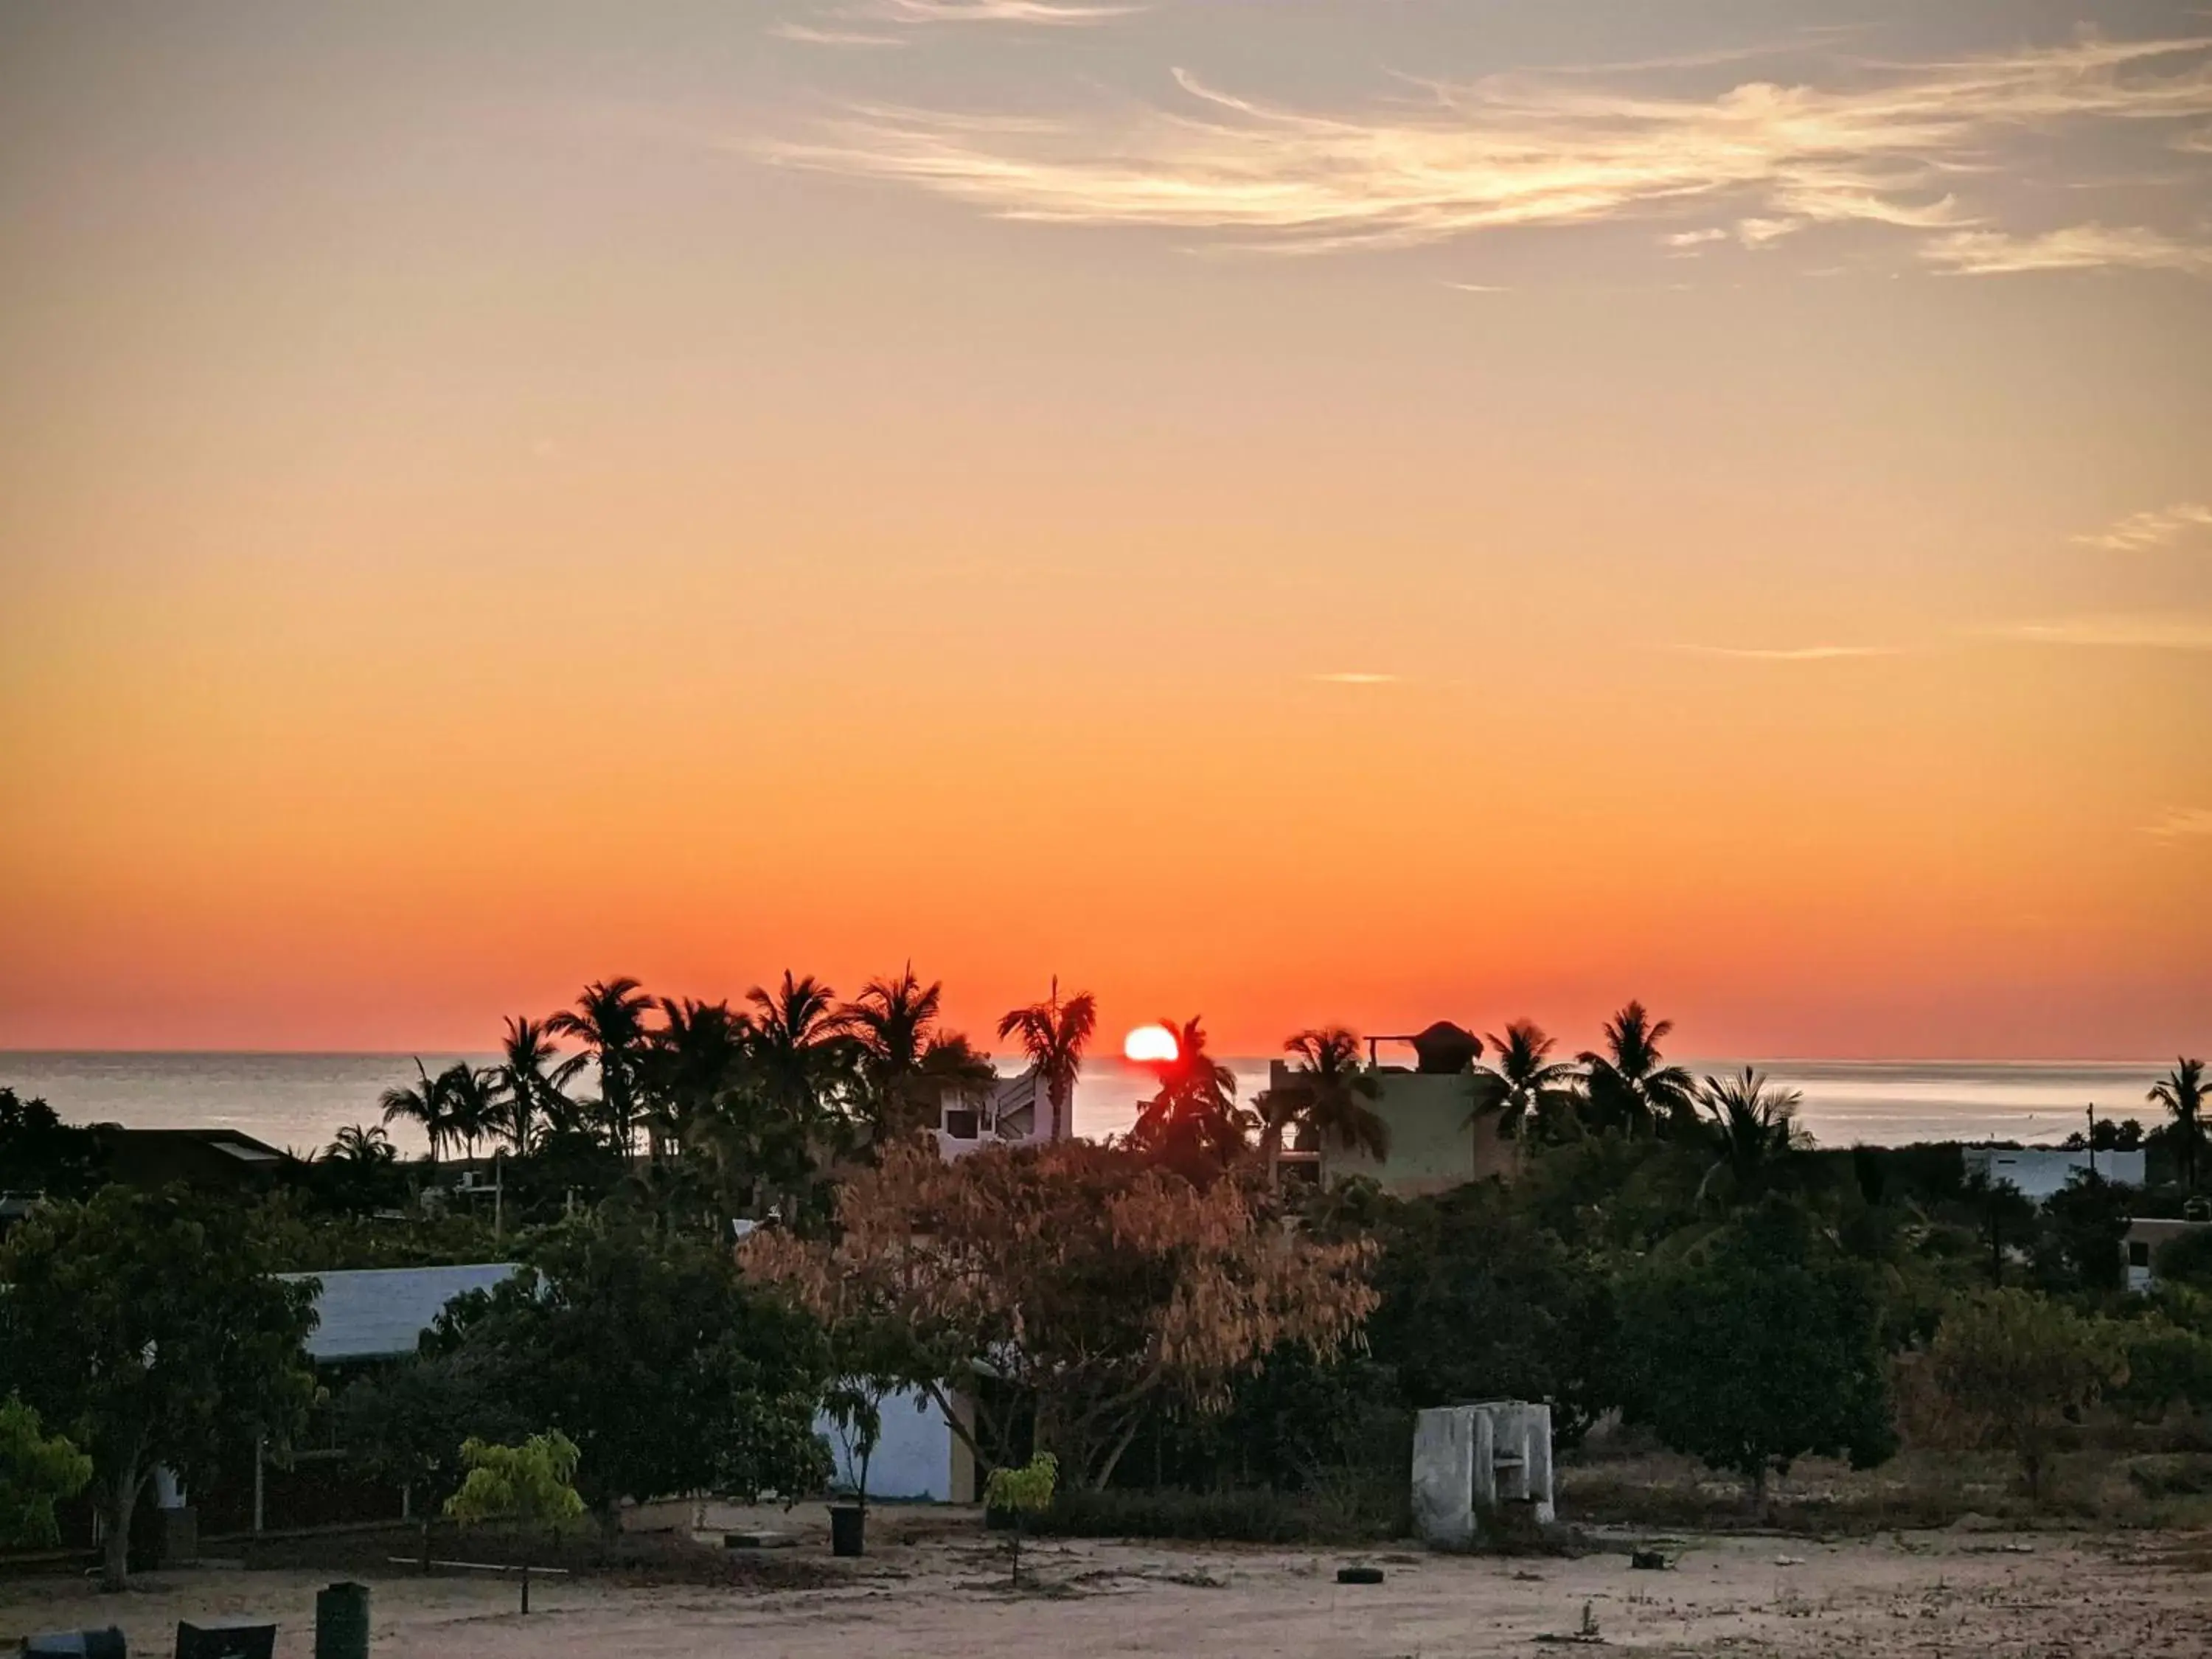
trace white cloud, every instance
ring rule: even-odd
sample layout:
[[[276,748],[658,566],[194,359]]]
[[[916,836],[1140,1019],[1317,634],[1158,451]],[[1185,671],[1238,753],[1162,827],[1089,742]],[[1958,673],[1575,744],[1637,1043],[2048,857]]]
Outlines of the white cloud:
[[[1734,647],[1686,643],[1672,647],[1686,653],[1744,660],[1770,662],[1808,662],[1886,657],[1902,654],[1897,647],[1869,645],[1822,644],[1784,647]]]
[[[2025,622],[1999,626],[1985,631],[1991,636],[2026,643],[2085,647],[2127,648],[2200,652],[2212,651],[2212,617],[2106,615]]]
[[[1670,246],[1693,248],[1720,226],[1753,246],[1801,227],[1854,223],[1921,233],[1936,264],[1973,273],[2095,262],[2198,268],[2194,245],[2154,231],[2084,228],[2028,237],[2010,236],[1960,197],[1996,172],[2003,142],[2032,131],[2045,143],[2062,130],[2212,118],[2212,38],[2120,43],[2085,37],[2062,46],[1917,65],[1839,64],[1828,84],[1741,83],[1716,95],[1663,95],[1626,80],[1558,73],[1494,76],[1467,85],[1419,82],[1395,100],[1351,111],[1301,108],[1231,94],[1179,70],[1180,103],[1032,120],[896,106],[854,107],[811,133],[756,147],[780,163],[906,182],[1007,218],[1062,224],[1152,226],[1209,232],[1248,246],[1292,252],[1417,245],[1510,227],[1573,225],[1632,216],[1711,215],[1715,224],[1673,233]]]
[[[2171,808],[2157,821],[2145,828],[2144,833],[2157,840],[2172,841],[2212,836],[2212,809],[2203,808]]]
[[[1931,239],[1922,249],[1922,257],[1953,275],[1996,275],[2113,267],[2164,270],[2199,276],[2212,275],[2212,242],[2182,240],[2152,228],[2110,227],[2091,223],[2027,235],[2014,235],[1996,231],[1961,231]]]
[[[2212,529],[2212,506],[2189,502],[2159,510],[2141,512],[2119,520],[2102,532],[2074,538],[2080,544],[2114,552],[2141,551],[2170,545],[2197,531]]]
[[[824,46],[881,46],[903,44],[901,38],[853,25],[921,27],[942,24],[993,23],[1052,27],[1090,26],[1126,16],[1144,9],[1137,4],[1102,3],[1096,0],[847,0],[819,9],[820,25],[787,21],[774,25],[772,32],[791,40]]]

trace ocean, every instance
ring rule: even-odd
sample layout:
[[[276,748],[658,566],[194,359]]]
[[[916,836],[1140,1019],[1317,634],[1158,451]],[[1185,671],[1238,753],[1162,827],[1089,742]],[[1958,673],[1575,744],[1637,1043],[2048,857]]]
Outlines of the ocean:
[[[386,1087],[415,1080],[415,1059],[406,1054],[0,1051],[0,1085],[46,1098],[65,1120],[78,1123],[112,1121],[134,1127],[226,1127],[304,1154],[327,1145],[340,1126],[380,1121],[378,1098]],[[2085,1111],[2094,1103],[2100,1116],[2157,1118],[2143,1097],[2166,1062],[1784,1061],[1754,1062],[1778,1084],[1802,1091],[1800,1122],[1821,1145],[1893,1144],[1930,1139],[2057,1141],[2086,1124]],[[1150,1079],[1117,1060],[1089,1066],[1077,1090],[1078,1132],[1093,1138],[1127,1129]],[[1245,1097],[1267,1084],[1266,1059],[1229,1060]],[[459,1058],[489,1065],[491,1055],[424,1054],[421,1059],[434,1073]],[[1686,1061],[1698,1074],[1730,1073],[1742,1061]],[[398,1123],[391,1131],[403,1150],[421,1151],[420,1135]]]

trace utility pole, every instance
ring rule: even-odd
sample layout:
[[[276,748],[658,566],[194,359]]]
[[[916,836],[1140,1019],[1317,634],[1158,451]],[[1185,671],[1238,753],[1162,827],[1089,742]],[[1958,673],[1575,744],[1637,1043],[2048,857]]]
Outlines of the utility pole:
[[[2088,1145],[2089,1150],[2089,1170],[2094,1178],[2097,1174],[2095,1142],[2096,1116],[2094,1104],[2091,1103],[2087,1109],[2089,1129]]]

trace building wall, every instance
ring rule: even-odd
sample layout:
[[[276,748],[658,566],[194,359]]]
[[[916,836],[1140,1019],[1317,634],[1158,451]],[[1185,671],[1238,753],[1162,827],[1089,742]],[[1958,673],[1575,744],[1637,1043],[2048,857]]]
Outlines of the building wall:
[[[869,1468],[869,1494],[872,1499],[972,1503],[975,1486],[972,1457],[934,1402],[922,1393],[903,1392],[886,1398],[880,1405],[881,1436]],[[836,1484],[848,1490],[857,1486],[857,1472],[836,1425],[825,1415],[817,1418],[816,1431],[828,1443],[836,1463]]]
[[[1992,1185],[2009,1184],[2027,1198],[2041,1202],[2063,1190],[2077,1174],[2092,1170],[2106,1180],[2119,1185],[2142,1186],[2146,1179],[2146,1155],[2142,1152],[2089,1151],[2058,1148],[2002,1148],[1971,1147],[1963,1149],[1962,1157],[1966,1175],[1984,1174]]]
[[[1372,1107],[1389,1129],[1389,1153],[1382,1161],[1334,1145],[1322,1149],[1320,1174],[1324,1183],[1364,1176],[1397,1195],[1415,1196],[1443,1191],[1480,1179],[1510,1174],[1515,1164],[1515,1146],[1498,1137],[1493,1116],[1475,1117],[1473,1079],[1468,1075],[1434,1075],[1386,1070],[1376,1074],[1381,1091]]]

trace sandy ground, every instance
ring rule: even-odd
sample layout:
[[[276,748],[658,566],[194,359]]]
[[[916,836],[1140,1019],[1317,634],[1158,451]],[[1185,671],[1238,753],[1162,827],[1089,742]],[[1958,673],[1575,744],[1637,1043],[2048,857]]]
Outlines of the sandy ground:
[[[1002,1546],[965,1516],[878,1510],[866,1561],[829,1563],[819,1510],[752,1518],[800,1532],[799,1557],[835,1572],[823,1587],[805,1590],[626,1585],[579,1580],[536,1583],[531,1615],[516,1613],[513,1583],[487,1577],[373,1575],[374,1652],[382,1659],[460,1654],[551,1659],[623,1653],[787,1659],[939,1659],[961,1654],[1437,1659],[1540,1652],[1547,1637],[1576,1637],[1588,1614],[1603,1646],[1643,1654],[2001,1656],[2212,1655],[2212,1536],[1925,1533],[1826,1544],[1771,1537],[1680,1538],[1678,1565],[1667,1572],[1632,1571],[1623,1553],[1527,1560],[1083,1542],[1031,1546],[1038,1589],[1010,1593]],[[332,1573],[207,1568],[157,1577],[125,1596],[103,1596],[69,1580],[0,1580],[0,1652],[31,1630],[121,1623],[137,1654],[167,1655],[179,1618],[262,1613],[280,1623],[278,1654],[301,1659],[313,1652],[313,1594]],[[1382,1587],[1338,1586],[1334,1569],[1355,1558],[1386,1568]]]

